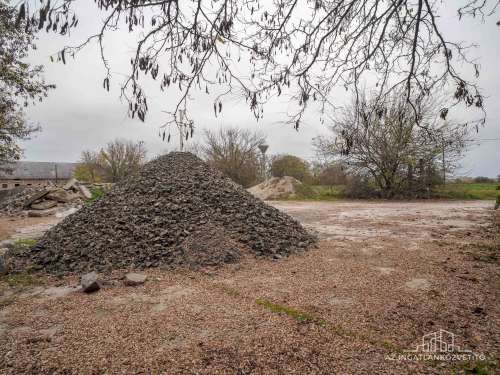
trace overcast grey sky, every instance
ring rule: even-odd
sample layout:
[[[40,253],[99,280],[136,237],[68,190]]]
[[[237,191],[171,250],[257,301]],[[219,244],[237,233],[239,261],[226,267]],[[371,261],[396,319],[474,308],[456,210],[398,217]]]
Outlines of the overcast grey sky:
[[[114,80],[109,93],[101,89],[104,72],[95,45],[90,45],[77,55],[75,60],[69,59],[66,65],[50,63],[48,56],[63,46],[77,43],[98,29],[100,22],[96,15],[94,2],[80,2],[80,16],[79,27],[68,37],[42,33],[38,42],[38,50],[30,56],[30,61],[45,65],[45,77],[47,81],[58,85],[44,102],[28,108],[28,120],[41,124],[43,131],[24,144],[26,161],[77,161],[82,149],[98,149],[116,137],[144,141],[151,156],[174,149],[176,145],[162,142],[158,136],[158,127],[166,118],[161,111],[175,104],[173,98],[155,93],[147,99],[151,109],[145,124],[127,117],[127,105],[119,100],[119,88],[120,74],[125,73],[128,66],[129,53],[134,47],[133,41],[124,33],[114,33],[105,41],[106,51],[111,62]],[[222,126],[236,126],[263,131],[267,135],[271,153],[290,153],[309,159],[315,155],[310,142],[315,136],[328,133],[326,126],[320,124],[318,115],[312,111],[308,113],[305,124],[297,132],[290,127],[279,123],[285,116],[290,104],[285,102],[273,102],[265,108],[264,119],[257,123],[244,103],[233,101],[226,105],[221,117],[214,118],[212,97],[196,97],[191,106],[192,114],[197,129]],[[487,124],[474,136],[479,139],[500,138],[500,33],[500,28],[495,24],[500,18],[500,13],[482,23],[478,20],[458,20],[456,5],[450,4],[444,10],[440,22],[446,35],[449,40],[477,43],[479,47],[471,51],[471,57],[477,57],[482,69],[479,83],[486,97]],[[464,160],[461,174],[495,176],[500,175],[500,141],[482,141],[470,148]],[[336,100],[340,105],[348,100],[348,94],[344,93]]]

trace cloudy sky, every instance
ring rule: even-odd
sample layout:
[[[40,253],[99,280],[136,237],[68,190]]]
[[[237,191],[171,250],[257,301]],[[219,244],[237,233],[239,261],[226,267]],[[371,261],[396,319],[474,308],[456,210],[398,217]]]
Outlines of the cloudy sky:
[[[127,105],[119,100],[119,77],[127,71],[129,55],[134,46],[133,41],[122,33],[113,33],[105,42],[106,52],[111,64],[114,79],[109,93],[102,89],[104,70],[99,59],[99,51],[95,45],[90,45],[80,52],[75,59],[69,59],[66,65],[49,62],[49,56],[65,45],[73,45],[83,40],[99,27],[100,21],[96,15],[94,2],[79,2],[79,27],[68,37],[42,33],[37,44],[39,48],[30,57],[30,62],[45,65],[45,77],[47,82],[55,83],[57,87],[44,102],[28,108],[28,117],[30,121],[41,124],[43,130],[32,139],[24,143],[25,160],[40,161],[77,161],[82,149],[98,149],[116,137],[144,141],[151,156],[174,149],[176,145],[162,142],[158,135],[159,126],[166,119],[163,110],[175,104],[173,98],[157,93],[148,97],[148,104],[152,108],[145,123],[127,118]],[[500,138],[500,48],[500,27],[496,26],[500,14],[490,17],[483,23],[479,20],[463,20],[459,22],[454,4],[444,7],[440,21],[445,34],[449,40],[477,43],[478,47],[471,51],[471,57],[477,58],[482,68],[479,83],[486,97],[487,123],[474,137],[479,140],[471,146],[462,164],[461,174],[475,176],[496,176],[500,174],[500,141],[491,139]],[[267,135],[270,153],[290,153],[309,159],[315,157],[310,141],[317,135],[328,134],[328,129],[319,122],[319,116],[313,111],[308,113],[304,126],[297,132],[287,125],[280,123],[290,109],[290,104],[285,102],[273,103],[265,108],[264,119],[257,123],[244,104],[234,100],[225,105],[222,116],[214,117],[211,99],[204,96],[194,100],[191,105],[192,116],[198,129],[225,126],[236,126],[262,131]],[[348,100],[347,93],[335,100],[341,104]]]

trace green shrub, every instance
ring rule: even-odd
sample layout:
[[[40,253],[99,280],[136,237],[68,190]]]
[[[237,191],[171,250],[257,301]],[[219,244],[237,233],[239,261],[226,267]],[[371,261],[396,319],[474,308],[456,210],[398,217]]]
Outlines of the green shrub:
[[[351,175],[347,180],[345,187],[344,193],[345,197],[350,198],[368,199],[373,198],[379,198],[381,197],[380,193],[375,186],[369,179],[355,175]]]
[[[298,185],[295,189],[297,197],[304,198],[304,199],[309,198],[313,198],[316,194],[314,190],[311,186],[303,184],[302,185]]]
[[[304,184],[296,187],[296,195],[294,199],[301,200],[317,200],[321,201],[332,200],[342,198],[343,194],[343,186],[339,185],[335,186],[309,185]]]
[[[104,196],[105,194],[105,192],[100,188],[95,187],[97,188],[91,188],[91,194],[92,196],[90,200],[93,202],[94,201]]]
[[[308,163],[300,158],[292,155],[279,155],[272,161],[270,170],[273,177],[279,177],[290,176],[295,178],[304,183],[309,183],[312,181],[312,177]]]
[[[90,189],[91,194],[91,198],[85,203],[86,206],[90,206],[91,205],[99,199],[105,195],[105,191],[98,187],[94,187]]]

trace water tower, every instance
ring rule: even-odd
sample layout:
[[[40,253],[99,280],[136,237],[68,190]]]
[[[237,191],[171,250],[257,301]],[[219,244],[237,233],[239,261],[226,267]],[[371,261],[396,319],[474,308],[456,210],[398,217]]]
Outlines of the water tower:
[[[261,170],[262,176],[264,180],[267,178],[266,167],[266,151],[268,150],[269,146],[266,144],[260,144],[258,147],[262,154],[261,161]]]

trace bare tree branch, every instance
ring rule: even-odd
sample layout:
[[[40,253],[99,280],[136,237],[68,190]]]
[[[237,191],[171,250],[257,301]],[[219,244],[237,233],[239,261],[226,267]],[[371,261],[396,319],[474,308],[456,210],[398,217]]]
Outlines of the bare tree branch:
[[[182,2],[175,0],[96,0],[97,6],[106,15],[101,29],[81,45],[59,51],[58,59],[64,62],[66,53],[74,54],[94,39],[98,40],[102,60],[107,72],[102,85],[109,90],[111,75],[102,42],[106,34],[124,27],[135,36],[142,30],[130,63],[130,73],[122,84],[122,95],[129,101],[129,115],[144,121],[148,110],[146,94],[140,83],[147,77],[158,80],[161,90],[179,90],[180,96],[177,102],[164,111],[169,117],[162,126],[161,138],[171,140],[171,125],[178,127],[180,145],[193,134],[194,124],[189,115],[191,94],[197,91],[208,94],[220,88],[214,96],[214,114],[218,115],[223,107],[222,100],[228,95],[241,95],[257,120],[262,118],[264,105],[270,98],[284,94],[297,103],[297,110],[286,120],[298,129],[310,101],[318,102],[322,111],[336,104],[332,91],[339,86],[354,91],[359,99],[360,82],[375,79],[380,95],[388,96],[405,86],[407,100],[419,124],[419,103],[437,89],[450,90],[449,100],[441,111],[444,118],[450,109],[460,103],[483,111],[475,126],[484,123],[483,98],[476,82],[468,80],[456,67],[463,63],[472,68],[477,79],[480,65],[468,58],[469,46],[447,39],[437,21],[444,4],[435,0],[309,0],[304,2],[284,0],[198,0]],[[78,25],[78,19],[73,9],[73,0],[61,0],[55,5],[45,0],[26,0],[22,4],[31,4],[32,13],[23,15],[42,28],[65,34]],[[456,6],[458,15],[484,18],[495,13],[499,0],[460,0]]]

